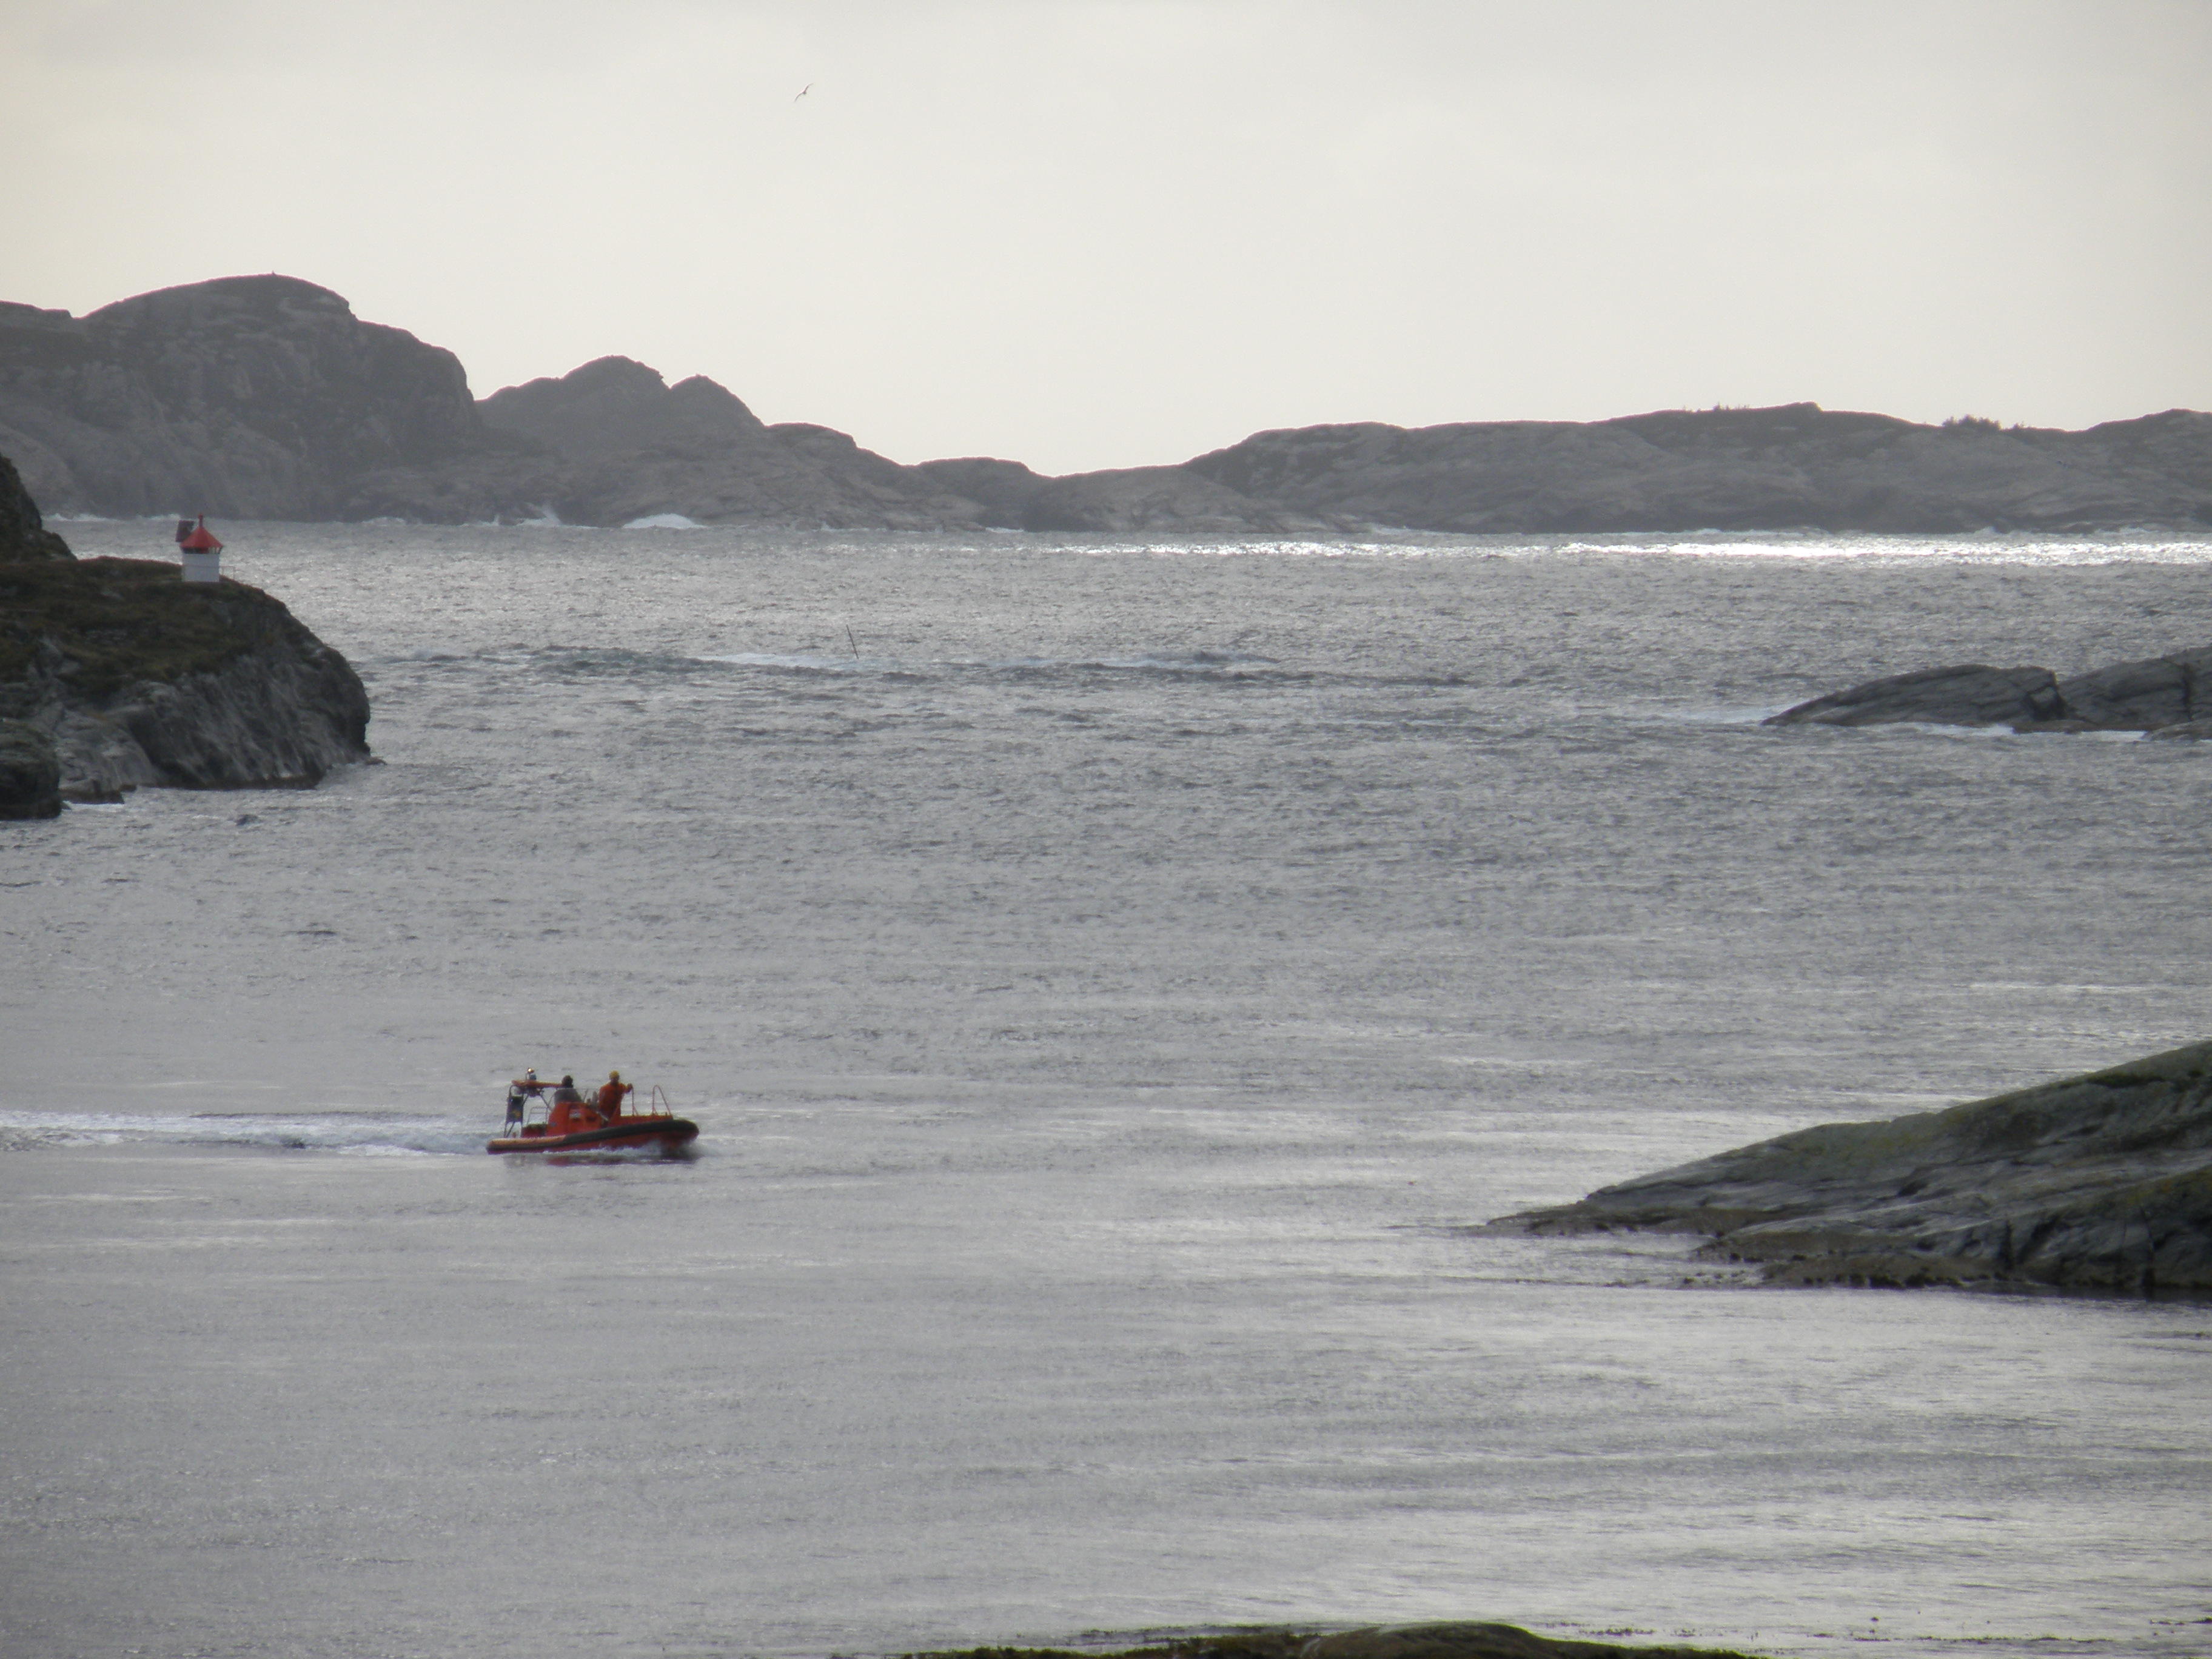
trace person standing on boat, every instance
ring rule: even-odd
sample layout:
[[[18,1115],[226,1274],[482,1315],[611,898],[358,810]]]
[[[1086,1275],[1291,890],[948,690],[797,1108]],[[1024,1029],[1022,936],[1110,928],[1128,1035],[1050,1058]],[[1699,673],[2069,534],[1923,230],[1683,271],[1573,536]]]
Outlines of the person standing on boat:
[[[621,1115],[623,1096],[635,1092],[632,1085],[625,1085],[621,1081],[618,1071],[611,1071],[608,1081],[598,1091],[597,1104],[603,1116],[610,1121]]]
[[[528,1098],[540,1095],[540,1085],[534,1067],[526,1070],[523,1079],[511,1082],[506,1104],[506,1122],[508,1127],[519,1125],[524,1121],[526,1104]]]

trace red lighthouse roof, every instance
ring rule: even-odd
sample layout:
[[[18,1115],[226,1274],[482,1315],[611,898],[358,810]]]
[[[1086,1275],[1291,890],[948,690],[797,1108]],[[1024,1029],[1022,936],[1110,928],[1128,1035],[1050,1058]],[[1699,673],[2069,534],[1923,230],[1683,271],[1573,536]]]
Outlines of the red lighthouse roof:
[[[179,546],[187,551],[204,552],[220,551],[223,544],[205,528],[204,514],[193,529],[178,538]]]

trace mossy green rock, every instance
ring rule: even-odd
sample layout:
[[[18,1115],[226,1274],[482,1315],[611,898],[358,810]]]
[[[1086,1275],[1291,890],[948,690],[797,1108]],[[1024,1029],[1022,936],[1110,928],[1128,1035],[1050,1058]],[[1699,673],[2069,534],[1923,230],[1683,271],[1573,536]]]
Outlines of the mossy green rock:
[[[1646,1230],[1708,1233],[1707,1255],[1759,1264],[1769,1282],[2039,1287],[2137,1294],[2212,1291],[2212,1042],[2200,1042],[2103,1070],[1937,1111],[1880,1121],[1822,1125],[1606,1188],[1576,1203],[1502,1218],[1492,1227],[1538,1234]]]

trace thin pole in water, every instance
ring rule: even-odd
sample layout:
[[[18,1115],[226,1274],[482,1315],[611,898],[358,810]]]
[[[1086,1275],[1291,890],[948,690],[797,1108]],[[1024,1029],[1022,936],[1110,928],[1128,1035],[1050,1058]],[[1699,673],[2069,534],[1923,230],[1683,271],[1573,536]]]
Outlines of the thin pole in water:
[[[849,621],[847,624],[847,629],[848,636],[848,645],[851,648],[853,657],[856,663],[859,659],[857,644]]]

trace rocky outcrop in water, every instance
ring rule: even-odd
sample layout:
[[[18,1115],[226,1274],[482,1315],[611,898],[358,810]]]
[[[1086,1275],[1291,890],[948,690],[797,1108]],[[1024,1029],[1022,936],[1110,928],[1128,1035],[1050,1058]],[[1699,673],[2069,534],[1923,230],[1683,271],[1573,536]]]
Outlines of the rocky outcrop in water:
[[[1973,726],[2008,726],[2017,732],[2141,732],[2176,738],[2212,736],[2212,645],[2162,657],[2122,663],[2062,680],[2046,668],[1964,665],[1923,670],[1871,681],[1802,703],[1765,720],[1769,726],[1816,725],[1854,726],[1906,722]]]
[[[76,800],[114,799],[122,791],[148,786],[194,788],[312,787],[337,765],[368,761],[368,698],[352,667],[267,594],[235,582],[185,584],[173,562],[105,559],[0,564],[0,720],[20,721],[52,747],[61,796]]]
[[[1709,1234],[1704,1255],[1759,1264],[1768,1283],[2046,1288],[2128,1293],[2212,1291],[2212,1042],[2201,1042],[2101,1071],[1941,1110],[1882,1121],[1822,1125],[1603,1188],[1576,1203],[1506,1218],[1492,1226],[1538,1235],[1641,1230]]]
[[[1512,1625],[1450,1621],[1357,1628],[1320,1634],[1289,1628],[1261,1628],[1171,1639],[1121,1652],[997,1647],[906,1655],[904,1659],[1747,1659],[1735,1652],[1674,1646],[1629,1646],[1607,1642],[1545,1638]]]
[[[1656,1647],[1543,1637],[1512,1625],[1450,1621],[1367,1627],[1322,1635],[1303,1644],[1297,1659],[1745,1659],[1740,1654],[1673,1645]]]

